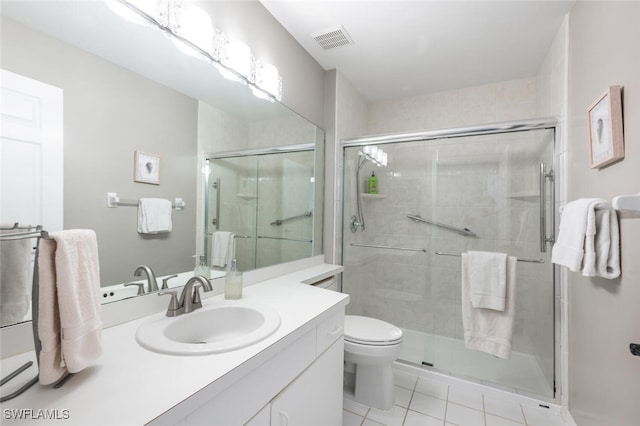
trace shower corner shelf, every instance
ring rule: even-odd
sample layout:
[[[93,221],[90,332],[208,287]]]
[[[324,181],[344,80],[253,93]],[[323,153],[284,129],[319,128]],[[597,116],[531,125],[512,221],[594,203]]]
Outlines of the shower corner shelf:
[[[242,193],[237,193],[235,197],[240,198],[244,200],[254,200],[258,198],[257,195]]]
[[[377,199],[381,199],[386,198],[386,195],[382,194],[375,194],[365,193],[361,193],[361,196],[365,198]]]

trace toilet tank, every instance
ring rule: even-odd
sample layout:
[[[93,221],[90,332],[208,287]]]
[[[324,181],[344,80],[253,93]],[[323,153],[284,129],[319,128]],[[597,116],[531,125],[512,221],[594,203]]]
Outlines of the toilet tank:
[[[338,286],[337,279],[333,276],[313,283],[310,283],[310,285],[330,290],[337,291],[338,291]]]

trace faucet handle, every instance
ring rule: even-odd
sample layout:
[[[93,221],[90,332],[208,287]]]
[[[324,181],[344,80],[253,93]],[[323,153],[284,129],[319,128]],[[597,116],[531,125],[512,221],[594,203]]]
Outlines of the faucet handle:
[[[143,295],[145,294],[144,289],[144,283],[143,283],[131,282],[133,283],[128,283],[124,284],[125,287],[130,286],[138,286],[137,295]]]
[[[177,273],[166,278],[162,279],[162,289],[168,289],[168,282],[170,279],[178,277]]]
[[[192,305],[192,309],[194,310],[202,307],[201,298],[199,290],[200,285],[202,284],[196,284],[193,288]]]
[[[177,316],[184,313],[184,308],[179,305],[177,298],[177,291],[162,291],[157,293],[160,296],[167,295],[171,296],[170,302],[168,308],[166,312],[166,316],[172,317]]]

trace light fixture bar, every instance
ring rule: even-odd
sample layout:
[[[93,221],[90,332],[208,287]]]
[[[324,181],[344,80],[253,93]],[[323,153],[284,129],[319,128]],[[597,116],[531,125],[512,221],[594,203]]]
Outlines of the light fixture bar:
[[[251,54],[250,59],[251,65],[245,75],[243,71],[234,69],[231,63],[227,64],[223,62],[221,57],[214,57],[218,54],[224,54],[224,49],[219,50],[220,37],[228,43],[233,41],[226,38],[222,32],[218,31],[214,31],[214,36],[212,40],[212,49],[215,55],[199,46],[179,33],[179,29],[175,25],[176,16],[171,16],[173,11],[168,10],[172,7],[172,1],[167,6],[167,21],[166,25],[162,22],[128,1],[124,0],[109,0],[126,7],[138,15],[153,26],[170,35],[178,41],[194,51],[198,54],[218,67],[221,73],[226,74],[226,77],[232,76],[232,79],[250,85],[257,97],[269,100],[281,100],[282,92],[282,87],[281,76],[276,72],[278,80],[277,85],[269,87],[261,87],[255,84],[255,77],[256,61]],[[275,93],[271,93],[272,87]]]

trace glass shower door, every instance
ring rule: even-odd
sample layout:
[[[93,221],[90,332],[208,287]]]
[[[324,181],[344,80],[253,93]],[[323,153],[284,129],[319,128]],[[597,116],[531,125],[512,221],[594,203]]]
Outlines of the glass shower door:
[[[257,184],[257,167],[258,161],[256,156],[237,157],[213,159],[209,159],[209,178],[207,218],[206,217],[207,233],[206,247],[210,250],[212,234],[216,231],[228,231],[234,234],[235,253],[239,270],[243,271],[256,268],[256,229],[258,193]]]
[[[315,163],[316,159],[314,150],[307,150],[209,159],[209,174],[206,207],[206,255],[210,259],[212,233],[225,230],[234,234],[235,253],[239,270],[243,271],[295,260],[314,255],[314,243]]]
[[[540,238],[550,232],[550,220],[546,221],[545,233],[540,231],[541,216],[552,213],[552,189],[547,180],[540,176],[542,162],[548,170],[552,169],[554,130],[542,129],[518,132],[380,145],[388,153],[389,165],[386,169],[375,169],[379,179],[380,195],[363,196],[362,203],[367,225],[365,231],[349,232],[349,220],[355,209],[354,166],[357,162],[359,147],[346,147],[345,152],[345,181],[343,237],[344,291],[352,296],[347,313],[370,316],[388,321],[404,330],[404,347],[401,360],[489,383],[550,397],[554,396],[554,297],[553,270],[548,252],[541,252]],[[462,319],[460,254],[469,250],[499,252],[518,257],[512,359],[504,360],[465,347]],[[375,166],[367,163],[360,174],[367,178]],[[541,181],[548,190],[541,194]],[[362,192],[364,180],[357,185]]]
[[[312,255],[314,195],[314,164],[315,158],[313,150],[260,156],[258,167],[258,188],[259,198],[257,224],[257,249],[256,268],[299,259]]]

